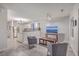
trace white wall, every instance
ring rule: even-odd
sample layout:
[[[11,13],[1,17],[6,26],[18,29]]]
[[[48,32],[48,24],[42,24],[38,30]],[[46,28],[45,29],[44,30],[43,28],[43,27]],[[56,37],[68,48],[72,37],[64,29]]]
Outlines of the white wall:
[[[78,57],[79,55],[79,8],[78,10]]]
[[[12,20],[10,18],[16,15],[15,14],[13,11],[9,10],[4,7],[0,5],[0,50],[3,50],[8,49],[14,46],[15,46],[15,41],[11,38],[13,37],[9,38],[8,37],[8,20]],[[10,25],[11,25],[11,24],[10,23]]]
[[[79,55],[79,8],[78,10],[78,57]]]
[[[8,48],[7,47],[7,36],[8,38],[7,33],[7,10],[5,8],[1,7],[0,8],[0,50]]]
[[[66,17],[62,17],[55,20],[57,21],[52,21],[52,24],[59,26],[58,27],[59,36],[58,37],[60,42],[63,41],[68,42],[69,40],[69,16],[64,16]]]
[[[71,36],[71,25],[70,28],[70,33],[69,37],[70,41],[70,45],[72,49],[76,56],[77,54],[78,56],[78,23],[77,21],[77,26],[74,27],[74,37]],[[78,12],[79,4],[75,4],[71,13],[70,18],[70,25],[71,23],[71,18],[73,17],[75,18],[73,19],[78,21]]]

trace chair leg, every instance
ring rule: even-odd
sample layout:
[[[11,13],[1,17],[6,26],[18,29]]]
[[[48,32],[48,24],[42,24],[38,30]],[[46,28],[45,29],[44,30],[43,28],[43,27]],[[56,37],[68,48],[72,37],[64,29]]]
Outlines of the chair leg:
[[[32,45],[29,45],[29,49],[31,49],[36,46]]]

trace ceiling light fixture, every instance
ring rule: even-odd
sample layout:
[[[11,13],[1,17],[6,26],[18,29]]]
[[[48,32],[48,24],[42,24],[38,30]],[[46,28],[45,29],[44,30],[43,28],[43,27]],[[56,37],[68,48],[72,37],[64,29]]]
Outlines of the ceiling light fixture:
[[[52,18],[51,15],[47,13],[47,18],[49,21],[53,19]]]
[[[20,18],[14,17],[13,20],[25,22],[29,22],[31,20],[24,18]]]

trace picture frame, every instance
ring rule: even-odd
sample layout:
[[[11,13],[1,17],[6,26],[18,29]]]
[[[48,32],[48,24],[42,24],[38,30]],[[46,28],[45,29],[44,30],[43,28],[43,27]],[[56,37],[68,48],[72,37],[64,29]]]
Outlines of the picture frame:
[[[74,17],[72,17],[71,20],[71,36],[74,37],[74,23],[75,25],[74,21]]]

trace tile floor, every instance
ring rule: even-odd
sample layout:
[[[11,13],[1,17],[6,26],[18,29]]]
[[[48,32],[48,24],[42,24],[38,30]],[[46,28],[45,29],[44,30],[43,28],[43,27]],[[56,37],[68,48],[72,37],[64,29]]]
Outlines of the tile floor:
[[[28,48],[28,46],[25,46],[21,45],[19,46],[15,49],[11,49],[0,53],[1,56],[46,56],[47,54],[47,48],[45,47],[43,47],[39,45],[31,49]]]
[[[38,45],[35,47],[31,49],[28,48],[28,45],[26,45],[20,44],[16,49],[12,49],[2,52],[0,52],[0,56],[47,56],[47,48],[43,46],[39,45]],[[71,49],[72,48],[68,47],[67,56],[74,56],[74,54]]]

